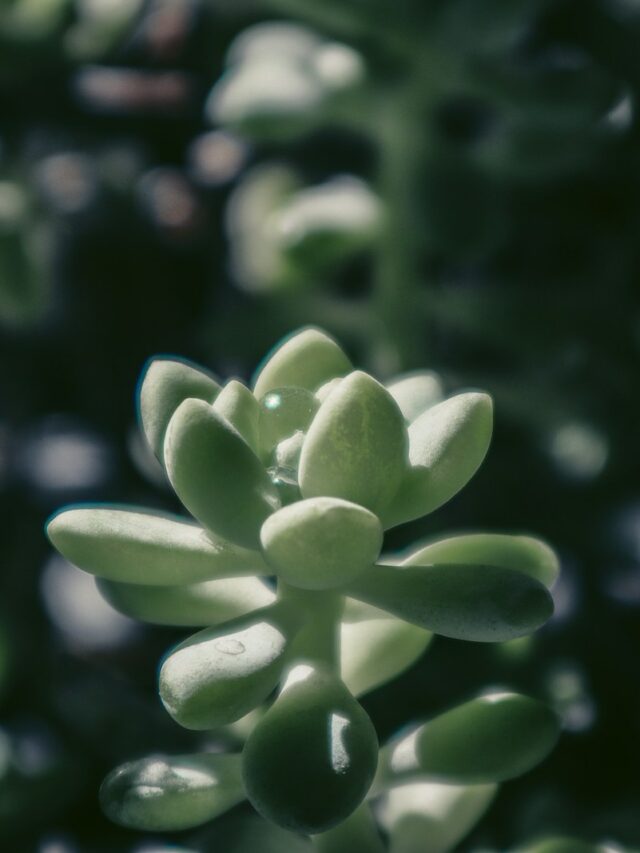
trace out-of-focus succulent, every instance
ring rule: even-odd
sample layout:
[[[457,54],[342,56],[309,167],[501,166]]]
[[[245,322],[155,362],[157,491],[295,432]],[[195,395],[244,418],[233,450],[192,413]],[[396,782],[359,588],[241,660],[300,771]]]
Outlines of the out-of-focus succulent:
[[[41,223],[37,222],[29,194],[20,182],[9,180],[0,180],[0,322],[18,325],[35,321],[40,317],[47,303],[48,275],[46,271],[46,258],[48,250],[48,239]]]
[[[294,172],[283,165],[272,164],[258,167],[248,173],[234,190],[227,209],[227,229],[230,239],[231,265],[234,278],[243,289],[257,291],[301,287],[315,278],[325,275],[343,261],[373,244],[380,228],[382,212],[379,200],[365,182],[351,175],[338,175],[317,186],[303,187]]]
[[[104,782],[101,798],[108,814],[119,823],[144,829],[180,829],[206,822],[246,797],[265,818],[283,827],[316,838],[319,849],[371,850],[380,845],[364,800],[382,796],[381,821],[390,831],[392,850],[416,849],[406,843],[425,822],[436,826],[441,850],[448,849],[487,807],[497,783],[526,772],[551,750],[559,733],[556,715],[539,701],[509,692],[483,695],[417,726],[380,752],[374,726],[355,697],[394,677],[423,653],[433,633],[476,642],[499,642],[527,635],[543,624],[553,611],[548,588],[557,575],[557,560],[547,545],[529,537],[486,534],[452,537],[414,547],[399,560],[381,555],[384,528],[431,512],[461,489],[481,464],[491,438],[492,400],[481,392],[467,392],[438,403],[441,390],[430,373],[397,377],[386,387],[353,366],[335,341],[317,328],[306,328],[283,340],[262,364],[249,388],[234,379],[223,385],[195,365],[166,358],[151,360],[139,385],[139,421],[180,499],[196,521],[127,507],[81,506],[61,510],[47,525],[51,542],[70,561],[98,577],[107,599],[127,614],[161,624],[204,627],[165,655],[160,670],[160,696],[170,716],[188,729],[205,730],[235,722],[279,693],[250,731],[242,754],[151,757],[119,767]],[[434,793],[408,824],[397,804],[398,789],[404,785]],[[445,804],[446,820],[434,803],[439,795]],[[440,792],[441,783],[466,786]]]
[[[362,84],[365,75],[363,62],[357,51],[346,45],[329,41],[299,24],[267,22],[247,29],[233,42],[227,56],[227,70],[210,94],[207,106],[208,117],[214,122],[229,126],[256,138],[285,137],[308,130],[330,117],[335,109],[343,109],[355,90]]]

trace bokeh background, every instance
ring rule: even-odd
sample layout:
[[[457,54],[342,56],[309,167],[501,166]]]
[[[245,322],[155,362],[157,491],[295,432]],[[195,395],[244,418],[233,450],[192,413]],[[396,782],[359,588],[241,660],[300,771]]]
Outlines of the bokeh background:
[[[640,476],[638,387],[640,335],[640,5],[634,0],[322,0],[0,0],[0,848],[15,853],[98,853],[168,849],[180,836],[153,838],[112,826],[100,813],[95,791],[115,763],[153,751],[188,751],[201,741],[172,723],[155,696],[156,661],[182,633],[135,624],[104,605],[89,578],[54,556],[41,531],[48,514],[67,501],[105,500],[175,509],[174,499],[137,434],[134,405],[136,378],[149,355],[174,352],[206,365],[221,377],[248,377],[259,359],[286,331],[313,322],[337,336],[356,363],[384,377],[427,366],[444,393],[477,386],[494,394],[497,418],[493,446],[481,471],[461,494],[432,516],[394,532],[388,545],[452,530],[534,531],[557,546],[564,565],[552,621],[532,639],[490,648],[438,638],[418,665],[364,700],[382,737],[491,685],[506,684],[549,700],[563,713],[564,733],[557,750],[539,769],[508,785],[460,851],[505,851],[541,833],[568,833],[621,850],[640,846]],[[221,839],[238,816],[190,842],[194,849],[245,850]]]

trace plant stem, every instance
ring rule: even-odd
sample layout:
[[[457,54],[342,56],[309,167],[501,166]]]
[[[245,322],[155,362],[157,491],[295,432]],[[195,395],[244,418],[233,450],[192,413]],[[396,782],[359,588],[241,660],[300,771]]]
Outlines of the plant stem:
[[[320,853],[384,853],[384,845],[375,827],[370,808],[367,804],[363,804],[343,823],[325,833],[312,837],[313,848]]]
[[[372,129],[377,136],[379,156],[378,171],[378,190],[386,211],[375,260],[373,306],[377,327],[374,331],[377,349],[373,353],[374,368],[384,375],[413,367],[424,361],[424,320],[415,303],[422,276],[423,226],[421,219],[421,174],[426,154],[427,140],[424,128],[424,91],[419,91],[412,79],[398,88],[386,91],[380,103]]]
[[[305,622],[293,644],[291,655],[293,661],[305,661],[325,666],[339,674],[339,626],[345,597],[330,591],[308,591],[290,586],[280,581],[278,587],[279,599],[293,603],[304,613]]]

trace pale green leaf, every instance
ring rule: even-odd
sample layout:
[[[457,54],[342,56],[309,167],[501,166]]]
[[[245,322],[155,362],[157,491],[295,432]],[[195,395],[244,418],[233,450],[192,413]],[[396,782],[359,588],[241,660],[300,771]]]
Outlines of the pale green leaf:
[[[303,445],[299,469],[300,488],[304,497],[332,496],[357,503],[377,513],[389,503],[399,485],[406,466],[407,434],[403,417],[394,400],[382,385],[364,372],[355,371],[343,380],[325,399],[311,424]]]
[[[416,371],[398,376],[386,383],[386,387],[397,403],[406,421],[410,423],[430,407],[440,402],[443,397],[443,387],[437,374],[432,371]]]
[[[498,566],[524,572],[549,587],[553,585],[559,573],[559,562],[555,553],[544,541],[530,536],[484,533],[459,535],[432,542],[413,552],[403,560],[403,565],[421,565],[455,563],[461,563]]]
[[[354,695],[362,695],[395,678],[419,659],[430,643],[432,634],[424,629],[396,618],[374,607],[357,602],[357,611],[348,599],[340,629],[340,668],[342,679]]]
[[[344,375],[351,370],[351,365],[347,357],[334,339],[319,329],[311,327],[302,329],[285,338],[267,357],[258,369],[254,382],[254,392],[257,399],[262,399],[269,391],[286,386],[294,386],[314,391],[321,385],[333,378]]]
[[[181,403],[188,398],[198,398],[213,404],[220,389],[219,384],[211,374],[186,360],[163,357],[155,357],[149,361],[143,370],[138,386],[138,415],[149,444],[158,459],[163,463],[163,446],[166,429],[173,414]]]
[[[67,560],[86,571],[110,580],[136,584],[170,586],[239,575],[268,574],[270,571],[259,552],[241,547],[203,530],[200,526],[176,516],[120,506],[101,505],[70,508],[59,512],[48,522],[47,533],[52,544]]]
[[[390,837],[390,853],[448,853],[462,840],[483,815],[491,803],[497,791],[497,784],[463,785],[443,784],[421,780],[392,787],[381,799],[378,810],[380,821]]]
[[[160,695],[165,708],[179,724],[189,729],[204,730],[236,721],[248,713],[267,698],[276,686],[287,661],[287,650],[300,625],[300,614],[293,608],[277,604],[263,610],[222,625],[199,632],[176,647],[166,656],[160,670]]]
[[[259,446],[259,420],[260,412],[258,403],[253,394],[244,384],[237,380],[230,380],[221,390],[213,405],[213,409],[230,423],[244,439],[254,452],[258,454]]]
[[[240,577],[207,581],[194,584],[164,587],[156,587],[118,582],[102,579],[98,580],[98,588],[109,603],[120,612],[132,618],[153,624],[192,627],[215,626],[272,604],[275,600],[275,594],[265,583],[256,578]]]
[[[190,399],[183,402],[170,421],[165,440],[165,460],[168,476],[176,492],[188,510],[208,529],[221,536],[246,547],[258,546],[260,527],[269,514],[280,505],[277,490],[254,452],[227,421],[203,401]]]
[[[266,561],[285,582],[307,589],[325,589],[344,584],[374,564],[379,554],[382,543],[382,528],[377,516],[360,506],[340,499],[320,497],[299,501],[281,509],[267,519],[261,530],[261,541]]]
[[[544,759],[556,744],[560,731],[560,719],[547,705],[530,697],[510,692],[494,692],[476,698],[454,708],[417,727],[402,739],[385,747],[380,775],[388,784],[422,775],[441,781],[459,784],[475,784],[499,782],[522,775]]]
[[[391,504],[386,510],[383,520],[387,528],[428,514],[452,498],[473,476],[484,459],[489,446],[492,430],[492,401],[488,395],[476,391],[457,395],[428,409],[409,426],[409,467]]]

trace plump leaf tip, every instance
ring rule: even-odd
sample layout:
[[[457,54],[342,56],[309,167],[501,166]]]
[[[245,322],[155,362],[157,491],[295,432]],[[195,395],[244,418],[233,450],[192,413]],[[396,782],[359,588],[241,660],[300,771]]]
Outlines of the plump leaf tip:
[[[435,634],[476,642],[502,642],[534,632],[553,611],[548,589],[558,574],[558,559],[547,544],[531,536],[482,533],[449,536],[416,545],[398,557],[381,556],[385,528],[425,515],[453,497],[475,473],[487,452],[492,430],[492,403],[487,394],[471,391],[445,398],[439,377],[425,371],[394,377],[386,386],[352,364],[337,342],[320,329],[309,327],[292,334],[274,348],[256,372],[251,388],[235,378],[222,385],[206,370],[179,359],[164,357],[148,361],[137,391],[140,425],[190,518],[130,506],[90,505],[65,508],[48,521],[47,534],[64,558],[95,576],[105,598],[124,614],[152,623],[202,629],[165,654],[158,677],[163,706],[179,725],[201,731],[232,724],[248,734],[243,752],[229,755],[153,756],[118,767],[106,779],[100,796],[107,815],[123,825],[144,830],[174,830],[205,823],[246,797],[266,819],[298,834],[327,834],[327,850],[351,820],[371,824],[363,802],[370,793],[385,795],[380,815],[392,842],[402,848],[409,823],[398,817],[397,786],[429,793],[420,807],[414,797],[410,826],[429,827],[429,835],[455,843],[487,806],[498,783],[528,770],[551,750],[559,732],[556,716],[537,700],[509,693],[479,697],[418,726],[407,739],[384,746],[379,760],[375,729],[355,696],[381,686],[417,660]]]

